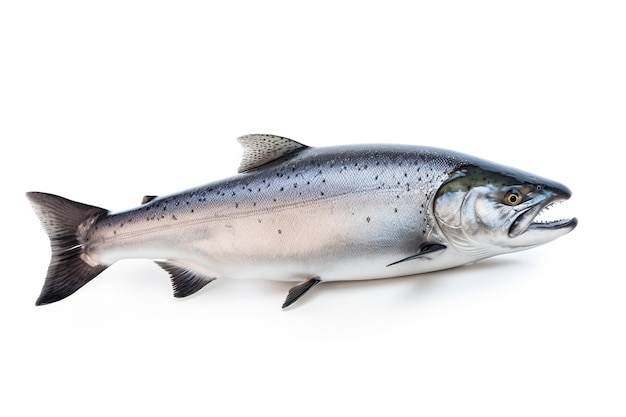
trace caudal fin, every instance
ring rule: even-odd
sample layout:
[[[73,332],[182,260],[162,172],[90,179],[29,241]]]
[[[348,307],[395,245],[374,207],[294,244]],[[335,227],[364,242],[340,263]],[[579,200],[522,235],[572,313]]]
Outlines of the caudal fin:
[[[44,285],[36,305],[47,304],[58,301],[72,294],[108,267],[104,265],[93,265],[83,260],[84,248],[79,236],[79,225],[89,219],[107,213],[104,209],[72,201],[55,195],[36,192],[28,192],[26,194],[42,224],[43,229],[49,236],[51,247],[51,259]]]

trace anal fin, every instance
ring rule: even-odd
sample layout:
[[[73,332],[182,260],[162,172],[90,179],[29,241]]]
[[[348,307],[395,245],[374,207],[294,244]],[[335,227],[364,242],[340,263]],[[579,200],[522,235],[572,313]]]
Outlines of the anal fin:
[[[282,306],[282,310],[290,306],[299,299],[306,293],[315,286],[321,282],[318,276],[295,286],[291,288]]]
[[[422,245],[420,250],[417,254],[413,255],[392,263],[386,266],[388,267],[404,262],[412,260],[432,253],[441,251],[446,249],[446,246],[441,244],[435,243],[426,243]]]
[[[174,292],[174,297],[179,298],[186,297],[195,293],[214,280],[216,279],[211,277],[206,277],[191,270],[184,266],[172,261],[154,261],[157,265],[167,272],[170,276]]]

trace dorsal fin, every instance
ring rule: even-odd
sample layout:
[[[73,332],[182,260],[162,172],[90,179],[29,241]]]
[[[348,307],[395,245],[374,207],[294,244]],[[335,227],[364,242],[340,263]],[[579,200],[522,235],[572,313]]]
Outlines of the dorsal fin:
[[[273,135],[259,134],[253,134],[240,137],[238,140],[243,147],[244,152],[240,166],[238,170],[239,173],[247,172],[299,150],[307,148],[307,146],[287,138]]]

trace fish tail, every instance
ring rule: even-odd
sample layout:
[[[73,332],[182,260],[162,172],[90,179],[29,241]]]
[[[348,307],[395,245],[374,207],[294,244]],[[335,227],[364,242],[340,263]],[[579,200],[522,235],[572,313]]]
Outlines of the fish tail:
[[[55,195],[37,192],[28,192],[26,194],[50,240],[51,250],[51,259],[46,278],[40,295],[35,304],[42,305],[58,301],[72,294],[83,286],[107,268],[107,265],[96,264],[89,258],[85,256],[84,246],[80,234],[79,227],[86,222],[108,212],[101,208],[72,201]]]

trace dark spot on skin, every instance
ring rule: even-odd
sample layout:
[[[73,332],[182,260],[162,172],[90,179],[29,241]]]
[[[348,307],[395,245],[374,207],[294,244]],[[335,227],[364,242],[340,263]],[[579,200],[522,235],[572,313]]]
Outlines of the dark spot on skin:
[[[194,209],[191,209],[191,213],[194,213]]]
[[[172,220],[177,220],[177,217],[174,215],[172,215]]]
[[[282,230],[280,228],[278,231],[278,234],[282,234]]]
[[[366,220],[369,224],[371,222],[371,218],[369,217],[367,217]]]
[[[395,208],[394,211],[396,213],[398,213],[398,208]]]
[[[114,229],[114,235],[118,234],[117,233],[116,229],[115,231]]]
[[[257,203],[255,202],[253,202],[253,206],[256,207],[257,205]]]
[[[280,190],[281,192],[284,191],[284,187],[281,187]]]
[[[321,192],[321,196],[324,196],[324,192]]]
[[[273,202],[276,203],[277,201],[276,197],[275,199],[274,197]]]
[[[258,219],[258,223],[262,223],[262,220],[260,219]]]
[[[239,203],[235,203],[235,208],[239,208]]]

